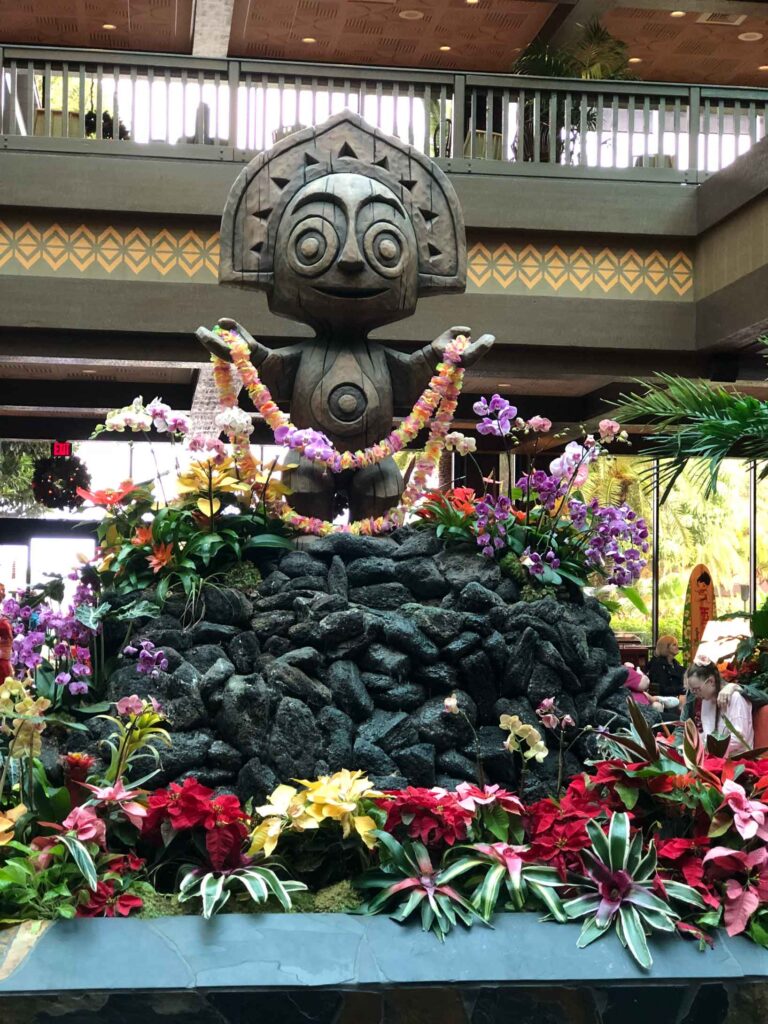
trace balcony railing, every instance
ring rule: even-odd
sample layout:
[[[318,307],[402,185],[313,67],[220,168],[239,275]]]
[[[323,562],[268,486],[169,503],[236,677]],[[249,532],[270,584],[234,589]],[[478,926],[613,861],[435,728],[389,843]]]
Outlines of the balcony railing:
[[[767,135],[768,90],[664,84],[526,78],[521,76],[284,63],[272,61],[208,60],[152,55],[5,46],[0,48],[0,144],[6,147],[72,148],[242,160],[299,128],[317,124],[345,108],[361,113],[369,122],[460,170],[531,174],[606,175],[695,181],[724,167]]]

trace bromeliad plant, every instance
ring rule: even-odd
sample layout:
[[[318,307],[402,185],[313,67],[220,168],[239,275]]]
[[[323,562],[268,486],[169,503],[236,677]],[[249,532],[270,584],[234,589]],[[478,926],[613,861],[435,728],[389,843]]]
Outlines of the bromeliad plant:
[[[650,968],[652,961],[646,937],[653,931],[674,932],[681,915],[658,893],[663,893],[670,899],[704,910],[704,902],[694,889],[682,883],[666,880],[660,885],[656,882],[657,868],[657,853],[652,841],[645,850],[642,831],[631,835],[629,816],[625,813],[615,813],[611,816],[607,835],[596,822],[590,822],[585,826],[593,846],[582,851],[586,869],[584,875],[570,877],[565,887],[572,896],[561,905],[567,919],[585,919],[577,945],[582,948],[605,936],[614,924],[620,941],[642,967]]]
[[[272,895],[286,912],[292,910],[291,893],[308,889],[305,884],[294,880],[281,880],[271,868],[258,865],[249,865],[225,871],[213,871],[205,872],[198,868],[192,868],[182,878],[179,889],[179,903],[200,898],[203,918],[209,919],[223,908],[233,894],[237,897],[237,890],[241,890],[241,895],[257,904],[264,904]]]
[[[377,832],[376,837],[381,845],[381,861],[379,869],[367,872],[356,883],[359,888],[378,892],[361,908],[370,915],[389,911],[393,920],[403,923],[418,909],[423,930],[433,932],[441,942],[459,921],[469,928],[477,920],[484,921],[479,912],[451,883],[473,866],[462,859],[449,866],[435,866],[426,847],[417,841],[400,843],[388,832]]]

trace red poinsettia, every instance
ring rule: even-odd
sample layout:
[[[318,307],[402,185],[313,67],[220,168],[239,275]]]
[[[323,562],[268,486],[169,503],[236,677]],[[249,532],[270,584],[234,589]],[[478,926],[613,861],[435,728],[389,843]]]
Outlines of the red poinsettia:
[[[698,891],[706,903],[716,909],[721,904],[710,881],[705,879],[705,869],[703,859],[710,846],[710,839],[705,836],[691,838],[675,838],[658,842],[656,846],[660,869],[677,870],[687,884]]]
[[[438,787],[430,789],[426,788],[409,787],[403,790],[387,792],[389,799],[380,801],[379,806],[387,812],[385,830],[394,834],[400,826],[404,826],[408,836],[421,841],[424,845],[433,847],[443,844],[451,846],[466,839],[473,817],[472,812],[460,804],[458,795]]]
[[[591,845],[591,841],[586,831],[587,818],[580,817],[572,820],[556,821],[549,822],[545,819],[539,819],[536,830],[531,837],[530,848],[524,856],[528,862],[536,862],[548,864],[556,868],[564,880],[569,870],[584,874],[584,866],[580,852]]]
[[[244,862],[241,853],[244,841],[247,835],[247,816],[236,796],[227,794],[215,796],[213,791],[193,778],[187,778],[181,784],[172,782],[168,788],[152,793],[149,798],[149,810],[142,829],[143,837],[153,842],[160,842],[162,825],[168,825],[177,833],[201,828],[205,833],[205,846],[213,870],[227,870],[241,866]]]
[[[115,881],[108,880],[97,882],[96,892],[91,893],[88,902],[77,907],[77,917],[101,917],[128,916],[133,910],[137,910],[144,904],[141,898],[126,892],[115,892]]]

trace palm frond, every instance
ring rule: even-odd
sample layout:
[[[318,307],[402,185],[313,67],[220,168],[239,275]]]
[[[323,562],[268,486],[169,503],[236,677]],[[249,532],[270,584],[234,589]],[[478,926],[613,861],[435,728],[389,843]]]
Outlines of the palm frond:
[[[719,473],[725,458],[739,458],[755,462],[761,479],[768,475],[768,403],[700,380],[691,380],[658,373],[654,382],[642,385],[648,390],[643,394],[622,395],[615,414],[625,422],[645,422],[656,426],[656,432],[647,438],[647,445],[640,454],[660,460],[659,473],[663,502],[690,460],[699,460],[692,469],[692,479],[709,497],[716,487]]]

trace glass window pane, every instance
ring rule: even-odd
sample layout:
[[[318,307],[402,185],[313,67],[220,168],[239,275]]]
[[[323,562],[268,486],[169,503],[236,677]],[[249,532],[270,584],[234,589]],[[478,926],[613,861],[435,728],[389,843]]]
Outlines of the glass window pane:
[[[680,640],[683,657],[689,659],[693,652],[687,650],[683,633],[684,608],[690,575],[695,566],[702,563],[708,567],[714,585],[715,605],[713,616],[731,612],[748,611],[750,596],[749,547],[749,464],[740,460],[727,460],[721,470],[716,491],[707,497],[698,459],[680,477],[660,511],[659,590],[659,635],[672,634]]]

